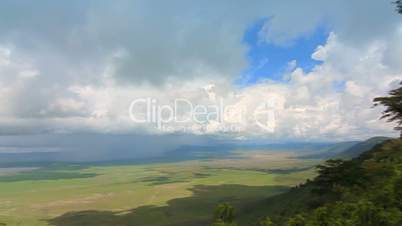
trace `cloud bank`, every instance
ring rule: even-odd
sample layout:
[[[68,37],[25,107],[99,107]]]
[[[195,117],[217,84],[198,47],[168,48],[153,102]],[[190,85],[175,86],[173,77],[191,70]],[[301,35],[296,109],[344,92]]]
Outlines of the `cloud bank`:
[[[156,2],[146,1],[87,1],[57,2],[51,1],[17,3],[13,1],[3,1],[0,13],[0,135],[72,133],[88,132],[92,133],[145,134],[178,133],[209,134],[238,139],[261,137],[274,140],[286,140],[305,139],[313,140],[358,139],[376,135],[393,135],[391,126],[378,120],[381,109],[372,109],[371,98],[384,94],[397,85],[402,76],[402,20],[395,12],[391,3],[379,1],[339,1],[328,3],[312,0],[292,2],[272,1],[204,1],[198,3],[183,1]],[[308,72],[299,67],[296,61],[288,62],[293,65],[280,82],[267,78],[256,84],[243,87],[236,86],[234,82],[248,66],[247,56],[248,46],[243,40],[244,34],[253,23],[262,18],[268,18],[259,33],[260,42],[281,46],[293,45],[296,38],[309,36],[317,27],[324,27],[331,32],[326,43],[316,48],[311,57],[322,62]],[[222,122],[213,119],[203,123],[190,122],[185,124],[167,123],[164,130],[160,130],[152,123],[132,123],[128,110],[131,102],[136,98],[153,97],[160,103],[168,104],[178,98],[185,98],[195,105],[214,105],[220,100],[236,107],[228,114],[228,121]],[[275,115],[275,124],[263,129],[255,123],[255,109],[268,100],[274,101],[272,108]],[[235,120],[238,114],[245,118],[239,122]]]

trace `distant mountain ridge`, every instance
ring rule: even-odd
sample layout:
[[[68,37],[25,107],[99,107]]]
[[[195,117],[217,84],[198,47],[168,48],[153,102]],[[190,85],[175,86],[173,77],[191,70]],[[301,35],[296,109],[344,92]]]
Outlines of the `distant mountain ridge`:
[[[167,162],[199,159],[227,157],[237,150],[241,150],[245,151],[249,150],[270,151],[276,152],[287,151],[292,151],[299,154],[299,158],[310,159],[321,159],[340,158],[344,159],[353,158],[357,156],[361,153],[370,149],[375,145],[391,138],[383,137],[374,137],[364,141],[350,141],[334,143],[313,143],[293,142],[285,143],[249,144],[239,144],[233,143],[225,144],[197,145],[185,145],[167,150],[157,155],[153,155],[148,157],[144,156],[135,156],[136,151],[132,153],[126,150],[116,151],[113,157],[106,158],[111,152],[105,149],[99,150],[99,155],[104,157],[92,160],[85,159],[77,159],[70,156],[78,151],[64,152],[66,151],[54,152],[50,151],[46,152],[26,152],[4,153],[0,152],[0,167],[38,166],[48,165],[54,163],[114,163],[163,162]]]
[[[376,137],[373,137],[366,140],[362,142],[360,142],[341,152],[334,156],[333,157],[333,158],[350,159],[358,157],[361,154],[371,149],[376,145],[384,142],[384,141],[392,139],[392,138],[387,137],[380,136]]]
[[[388,137],[379,136],[377,137],[373,137],[363,141],[349,141],[336,143],[323,147],[319,151],[305,155],[303,155],[299,158],[310,159],[351,159],[357,157],[362,153],[367,151],[373,148],[374,146],[392,138]]]
[[[357,144],[361,143],[361,141],[347,141],[345,142],[333,143],[333,144],[323,147],[315,152],[304,155],[303,155],[299,158],[308,159],[328,159],[333,157],[339,154],[340,153],[345,151]]]

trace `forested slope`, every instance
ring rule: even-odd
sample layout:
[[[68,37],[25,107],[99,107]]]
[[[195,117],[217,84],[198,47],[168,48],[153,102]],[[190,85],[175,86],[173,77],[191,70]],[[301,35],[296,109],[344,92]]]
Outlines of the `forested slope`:
[[[317,166],[318,176],[313,180],[292,189],[288,192],[268,199],[261,203],[257,203],[246,210],[237,210],[237,224],[242,225],[257,225],[266,226],[270,225],[301,226],[305,225],[314,226],[350,225],[357,226],[402,226],[402,139],[391,139],[375,146],[370,150],[363,153],[358,157],[351,160],[329,160],[322,165]],[[233,222],[220,225],[234,225]]]

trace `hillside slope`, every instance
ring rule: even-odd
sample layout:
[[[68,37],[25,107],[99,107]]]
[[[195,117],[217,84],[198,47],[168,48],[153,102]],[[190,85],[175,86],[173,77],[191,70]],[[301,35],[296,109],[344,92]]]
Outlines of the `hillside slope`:
[[[359,155],[371,149],[376,145],[382,143],[387,140],[392,139],[388,137],[373,137],[371,138],[366,140],[362,142],[360,142],[341,152],[334,156],[332,157],[335,158],[349,159],[358,157]]]
[[[362,142],[360,141],[345,141],[347,142],[342,142],[334,143],[325,147],[321,147],[320,149],[313,151],[313,153],[305,154],[301,156],[300,157],[300,158],[305,159],[329,159],[340,154],[341,153],[345,152],[356,145],[360,144]]]
[[[391,139],[375,146],[370,150],[351,160],[329,160],[323,165],[317,166],[318,175],[315,179],[292,189],[288,192],[268,199],[244,210],[239,210],[239,225],[282,225],[289,226],[296,225],[300,226],[307,225],[311,226],[320,225],[381,226],[402,226],[402,140],[396,139]],[[264,224],[257,224],[263,217],[270,217]],[[272,219],[273,224],[269,223]]]

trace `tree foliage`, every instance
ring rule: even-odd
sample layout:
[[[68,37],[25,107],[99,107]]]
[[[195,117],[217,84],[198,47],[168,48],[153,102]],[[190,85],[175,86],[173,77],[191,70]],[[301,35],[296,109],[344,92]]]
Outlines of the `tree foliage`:
[[[214,222],[213,226],[235,226],[234,219],[235,217],[234,208],[230,205],[226,203],[225,203],[218,205],[215,211],[214,216]]]
[[[306,225],[306,221],[304,217],[302,215],[298,214],[293,217],[291,217],[288,221],[285,226],[304,226]]]
[[[383,111],[381,119],[382,118],[386,118],[388,122],[396,122],[396,124],[395,129],[401,131],[401,139],[402,137],[402,86],[398,88],[393,90],[389,91],[389,96],[382,97],[378,97],[373,100],[374,102],[374,106],[382,105],[385,106],[385,110]]]
[[[260,221],[259,226],[276,226],[276,224],[272,222],[271,218],[267,217],[264,218],[264,219]]]
[[[398,13],[402,14],[402,0],[398,0],[394,2],[396,3],[394,4],[396,4]]]

